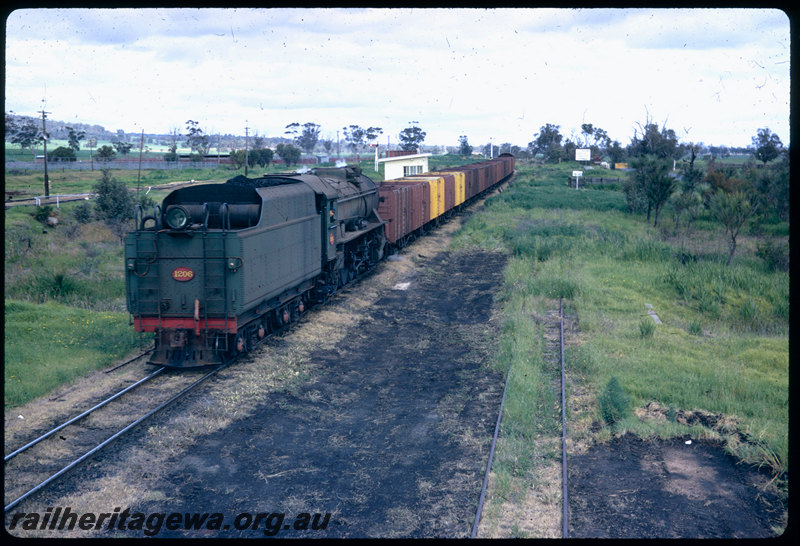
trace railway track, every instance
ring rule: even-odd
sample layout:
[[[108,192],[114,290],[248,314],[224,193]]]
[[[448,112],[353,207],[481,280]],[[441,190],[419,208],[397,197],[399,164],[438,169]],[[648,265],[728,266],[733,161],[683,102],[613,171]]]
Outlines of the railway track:
[[[567,431],[566,424],[566,412],[567,408],[566,393],[565,358],[564,313],[563,298],[559,298],[559,323],[558,328],[560,367],[560,394],[561,452],[562,471],[561,475],[562,501],[562,538],[569,538],[569,515],[567,449],[566,442]],[[481,518],[497,441],[499,433],[507,391],[511,374],[510,367],[507,373],[494,433],[490,448],[485,474],[471,533],[470,538],[477,538],[478,530]]]
[[[176,402],[227,365],[190,372],[182,371],[177,373],[165,368],[159,368],[80,413],[34,438],[5,456],[5,500],[4,512],[8,512],[21,502],[49,485],[65,474],[93,456],[99,451],[156,414]]]
[[[175,402],[190,392],[197,386],[237,360],[237,357],[220,366],[190,370],[161,367],[93,405],[79,414],[42,433],[5,456],[5,487],[4,512],[11,510],[24,500],[43,489],[117,439],[157,413]],[[270,337],[282,334],[294,325],[302,317],[298,317],[269,334],[257,344],[260,345]],[[114,406],[112,423],[106,426],[99,411],[109,405]],[[148,355],[152,348],[104,372],[110,373]],[[359,281],[373,272],[374,268],[370,268],[347,283]],[[164,379],[159,385],[150,385],[150,390],[139,388],[158,378]],[[139,418],[132,420],[130,416],[140,414]],[[314,304],[308,310],[316,308],[322,304]],[[164,387],[165,383],[174,384],[175,386]],[[128,417],[121,423],[120,416]],[[142,407],[152,408],[145,411]]]

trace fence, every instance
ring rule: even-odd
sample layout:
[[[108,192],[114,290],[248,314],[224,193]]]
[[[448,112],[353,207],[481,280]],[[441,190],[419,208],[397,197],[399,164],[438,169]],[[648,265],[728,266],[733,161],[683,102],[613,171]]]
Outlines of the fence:
[[[87,200],[98,195],[94,193],[82,193],[80,194],[60,194],[48,196],[38,196],[33,198],[36,205],[40,206],[43,201],[50,203],[54,200],[57,208],[60,208],[60,202],[67,202],[79,200]]]
[[[77,170],[82,171],[109,169],[138,170],[140,165],[138,159],[116,159],[108,162],[94,161],[48,161],[48,171],[55,171]],[[185,160],[177,161],[168,161],[157,159],[141,160],[141,170],[170,170],[212,168],[231,165],[230,159],[222,157],[218,159],[207,159],[200,161]],[[6,170],[23,170],[44,171],[44,162],[38,160],[34,162],[14,161],[6,161],[5,166]],[[311,165],[321,163],[323,158],[311,158],[307,157],[299,159],[298,164],[305,165]],[[279,159],[271,162],[277,164],[285,164],[285,160]]]
[[[123,160],[117,159],[109,162],[93,161],[48,161],[48,171],[55,171],[78,170],[80,171],[109,169],[138,170],[140,164],[138,160]],[[184,169],[207,168],[214,168],[220,165],[230,164],[228,160],[215,160],[188,161],[141,160],[141,169],[179,170]],[[44,163],[40,161],[32,162],[14,161],[7,161],[5,165],[6,170],[23,170],[44,171]]]

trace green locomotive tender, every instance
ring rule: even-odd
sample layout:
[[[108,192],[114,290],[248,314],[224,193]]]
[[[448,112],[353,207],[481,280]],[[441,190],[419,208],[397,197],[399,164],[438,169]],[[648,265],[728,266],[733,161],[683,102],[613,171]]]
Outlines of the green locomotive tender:
[[[191,186],[175,190],[147,217],[137,210],[136,229],[126,236],[125,250],[127,305],[137,331],[155,333],[156,346],[149,363],[174,367],[191,367],[221,364],[255,346],[266,335],[297,319],[310,304],[320,302],[360,273],[381,261],[386,243],[382,221],[377,212],[378,200],[376,185],[356,167],[315,169],[303,174],[279,174],[253,178],[237,177],[225,183]]]

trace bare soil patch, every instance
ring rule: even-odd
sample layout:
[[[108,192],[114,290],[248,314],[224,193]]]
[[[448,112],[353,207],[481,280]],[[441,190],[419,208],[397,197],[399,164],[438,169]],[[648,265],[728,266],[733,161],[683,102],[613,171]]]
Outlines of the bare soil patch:
[[[693,440],[687,445],[688,437],[668,440],[645,440],[626,434],[607,443],[594,446],[585,452],[569,459],[569,489],[570,537],[581,538],[756,538],[773,537],[780,534],[785,507],[780,495],[768,485],[769,477],[747,465],[740,464],[724,451],[721,441]]]

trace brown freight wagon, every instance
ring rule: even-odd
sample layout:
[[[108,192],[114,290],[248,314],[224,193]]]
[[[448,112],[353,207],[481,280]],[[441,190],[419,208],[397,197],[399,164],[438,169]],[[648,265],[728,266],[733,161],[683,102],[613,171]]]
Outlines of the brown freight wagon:
[[[423,206],[424,210],[423,214],[424,218],[423,224],[428,222],[434,219],[444,212],[444,192],[443,183],[440,177],[417,175],[410,176],[391,180],[388,182],[402,184],[419,185],[424,188],[423,195]]]
[[[478,180],[477,169],[472,165],[466,165],[446,169],[449,171],[458,171],[464,173],[465,193],[465,201],[470,199],[479,193],[478,186]]]
[[[430,218],[430,197],[429,182],[422,180],[409,181],[403,180],[392,180],[379,184],[378,189],[379,200],[378,213],[386,222],[385,227],[387,242],[394,243],[423,226]]]

